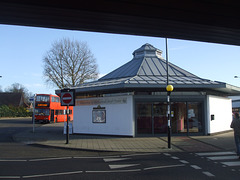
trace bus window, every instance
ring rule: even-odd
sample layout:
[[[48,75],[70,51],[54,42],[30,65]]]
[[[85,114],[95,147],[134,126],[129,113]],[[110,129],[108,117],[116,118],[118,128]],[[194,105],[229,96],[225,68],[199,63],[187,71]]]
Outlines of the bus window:
[[[35,115],[42,115],[49,116],[49,109],[35,109]]]
[[[58,97],[52,97],[51,100],[53,102],[60,102],[60,98]]]
[[[37,95],[36,100],[38,102],[49,102],[50,101],[50,97],[47,95]]]
[[[55,110],[55,115],[64,115],[64,110]]]

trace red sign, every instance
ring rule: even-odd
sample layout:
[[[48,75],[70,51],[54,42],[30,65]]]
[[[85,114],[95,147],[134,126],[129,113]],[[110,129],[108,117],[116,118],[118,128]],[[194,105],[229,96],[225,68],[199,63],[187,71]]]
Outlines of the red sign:
[[[62,100],[65,104],[69,104],[72,100],[72,95],[69,93],[64,93],[63,97],[62,95]]]
[[[61,106],[75,106],[75,90],[66,89],[62,89],[64,90],[61,90],[61,97],[60,95],[61,99]]]

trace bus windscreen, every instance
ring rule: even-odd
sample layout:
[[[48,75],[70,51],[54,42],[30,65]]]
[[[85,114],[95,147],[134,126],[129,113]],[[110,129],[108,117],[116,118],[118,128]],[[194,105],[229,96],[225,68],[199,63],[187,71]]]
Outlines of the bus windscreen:
[[[49,116],[49,111],[50,113],[49,109],[35,109],[35,115],[42,115]]]
[[[50,96],[46,95],[37,95],[36,98],[36,102],[50,102]]]

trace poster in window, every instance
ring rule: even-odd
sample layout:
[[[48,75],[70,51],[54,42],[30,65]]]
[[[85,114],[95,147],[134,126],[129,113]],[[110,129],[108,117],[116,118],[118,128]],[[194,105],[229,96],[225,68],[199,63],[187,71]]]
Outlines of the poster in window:
[[[92,114],[92,119],[93,123],[106,123],[106,110],[104,109],[93,109]]]

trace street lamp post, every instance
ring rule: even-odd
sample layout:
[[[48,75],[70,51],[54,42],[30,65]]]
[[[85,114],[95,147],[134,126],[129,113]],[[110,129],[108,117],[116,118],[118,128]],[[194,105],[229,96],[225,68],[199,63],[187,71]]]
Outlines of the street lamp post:
[[[173,86],[169,84],[169,75],[168,68],[169,70],[168,55],[168,42],[166,37],[166,63],[167,79],[167,84],[166,88],[167,92],[167,110],[168,126],[168,148],[171,148],[171,106],[170,95],[173,90]]]
[[[171,148],[171,106],[170,95],[173,90],[173,86],[171,85],[167,85],[166,89],[167,91],[167,105],[168,103],[167,110],[168,126],[168,148]]]

